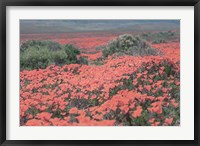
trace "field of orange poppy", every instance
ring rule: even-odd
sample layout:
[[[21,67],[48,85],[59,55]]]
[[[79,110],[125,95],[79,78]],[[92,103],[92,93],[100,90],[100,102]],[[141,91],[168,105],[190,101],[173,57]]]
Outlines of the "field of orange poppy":
[[[105,56],[105,48],[114,40],[119,40],[120,36],[128,33],[102,33],[88,32],[86,33],[72,33],[72,35],[62,34],[56,34],[52,36],[51,34],[25,34],[21,35],[21,44],[30,40],[50,40],[58,43],[62,45],[67,44],[71,44],[77,47],[81,52],[76,56],[78,60],[83,57],[87,59],[87,63],[68,63],[60,65],[56,64],[50,64],[46,67],[34,69],[22,69],[20,72],[20,126],[180,126],[180,45],[179,40],[172,40],[165,42],[154,42],[147,40],[146,41],[153,51],[158,52],[156,55],[147,55],[143,54],[131,55],[126,52],[133,52],[128,49],[124,52],[114,52]]]

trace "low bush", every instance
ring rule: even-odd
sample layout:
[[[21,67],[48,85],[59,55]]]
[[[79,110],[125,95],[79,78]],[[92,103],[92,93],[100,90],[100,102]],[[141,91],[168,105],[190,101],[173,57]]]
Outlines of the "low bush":
[[[30,48],[26,50],[22,53],[20,55],[20,64],[21,70],[26,69],[28,70],[42,68],[46,68],[49,64],[50,66],[51,60],[51,54],[47,48],[30,47]]]
[[[157,51],[150,46],[145,40],[138,36],[134,36],[129,34],[124,34],[113,40],[104,48],[103,53],[104,57],[106,57],[113,54],[118,53],[116,54],[121,55],[125,54],[137,56],[139,55],[143,56],[148,55],[157,55]]]
[[[78,63],[79,63],[79,61],[76,56],[79,54],[80,54],[80,52],[77,48],[72,45],[67,45],[63,46],[55,42],[49,41],[38,41],[34,40],[32,41],[28,41],[22,44],[20,48],[20,69],[22,70],[27,69],[25,70],[39,69],[43,69],[50,65],[51,64],[53,64],[61,66],[65,64]]]
[[[65,52],[64,50],[60,50],[62,51],[57,51],[53,53],[52,54],[52,60],[55,65],[61,65],[62,67],[62,65],[70,63],[68,56]]]
[[[88,65],[88,59],[85,57],[80,57],[78,61],[80,65],[81,64],[85,64]]]
[[[80,53],[79,49],[70,44],[68,44],[64,46],[64,49],[65,53],[69,56],[67,57],[69,62],[70,63],[77,63],[77,60],[76,55],[79,55]]]
[[[23,52],[27,49],[31,47],[46,47],[50,50],[53,51],[57,51],[62,49],[62,47],[59,43],[50,41],[48,40],[44,41],[36,40],[30,40],[24,43],[20,46],[20,51]]]
[[[151,42],[154,44],[166,43],[168,42],[162,39],[158,39]]]

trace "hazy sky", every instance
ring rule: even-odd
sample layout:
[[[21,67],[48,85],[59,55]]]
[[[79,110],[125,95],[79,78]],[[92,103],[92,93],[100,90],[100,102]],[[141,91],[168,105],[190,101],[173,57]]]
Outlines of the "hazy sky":
[[[180,21],[178,20],[20,20],[20,32],[21,34],[26,33],[52,33],[73,32],[77,32],[98,31],[128,31],[126,30],[135,31],[144,31],[159,30],[157,31],[164,30],[176,30],[180,28]]]

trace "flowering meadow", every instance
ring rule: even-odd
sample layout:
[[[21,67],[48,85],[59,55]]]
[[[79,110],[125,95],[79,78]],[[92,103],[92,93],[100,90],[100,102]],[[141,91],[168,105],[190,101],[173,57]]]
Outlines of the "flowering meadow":
[[[52,40],[61,44],[73,44],[79,48],[81,53],[77,54],[77,61],[60,65],[54,64],[49,64],[43,68],[31,69],[24,69],[20,71],[20,125],[23,126],[180,126],[180,45],[179,41],[159,42],[154,43],[148,40],[148,47],[152,48],[154,52],[159,52],[156,54],[142,54],[130,55],[130,51],[132,54],[136,53],[131,50],[124,51],[119,53],[113,52],[104,56],[104,47],[99,47],[109,45],[109,42],[118,37],[118,35],[108,35],[104,37],[91,37],[87,38],[74,36],[70,39],[61,38],[53,39]],[[89,63],[79,63],[79,57],[86,57]],[[142,42],[140,47],[147,46]],[[41,35],[41,38],[46,39],[45,37]],[[30,40],[34,38],[26,37]],[[106,51],[111,51],[107,49]]]

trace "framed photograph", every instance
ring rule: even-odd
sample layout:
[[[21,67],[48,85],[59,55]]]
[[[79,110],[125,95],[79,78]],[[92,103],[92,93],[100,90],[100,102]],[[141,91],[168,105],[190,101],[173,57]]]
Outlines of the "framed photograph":
[[[199,145],[199,95],[198,91],[199,79],[198,71],[199,67],[199,28],[200,2],[196,0],[126,0],[122,1],[118,0],[112,1],[99,0],[95,1],[89,0],[29,0],[2,0],[0,4],[1,40],[0,64],[1,74],[0,81],[1,85],[0,92],[1,107],[0,112],[1,146],[34,145],[96,145],[107,145],[111,144],[118,145],[185,145],[190,146]]]

